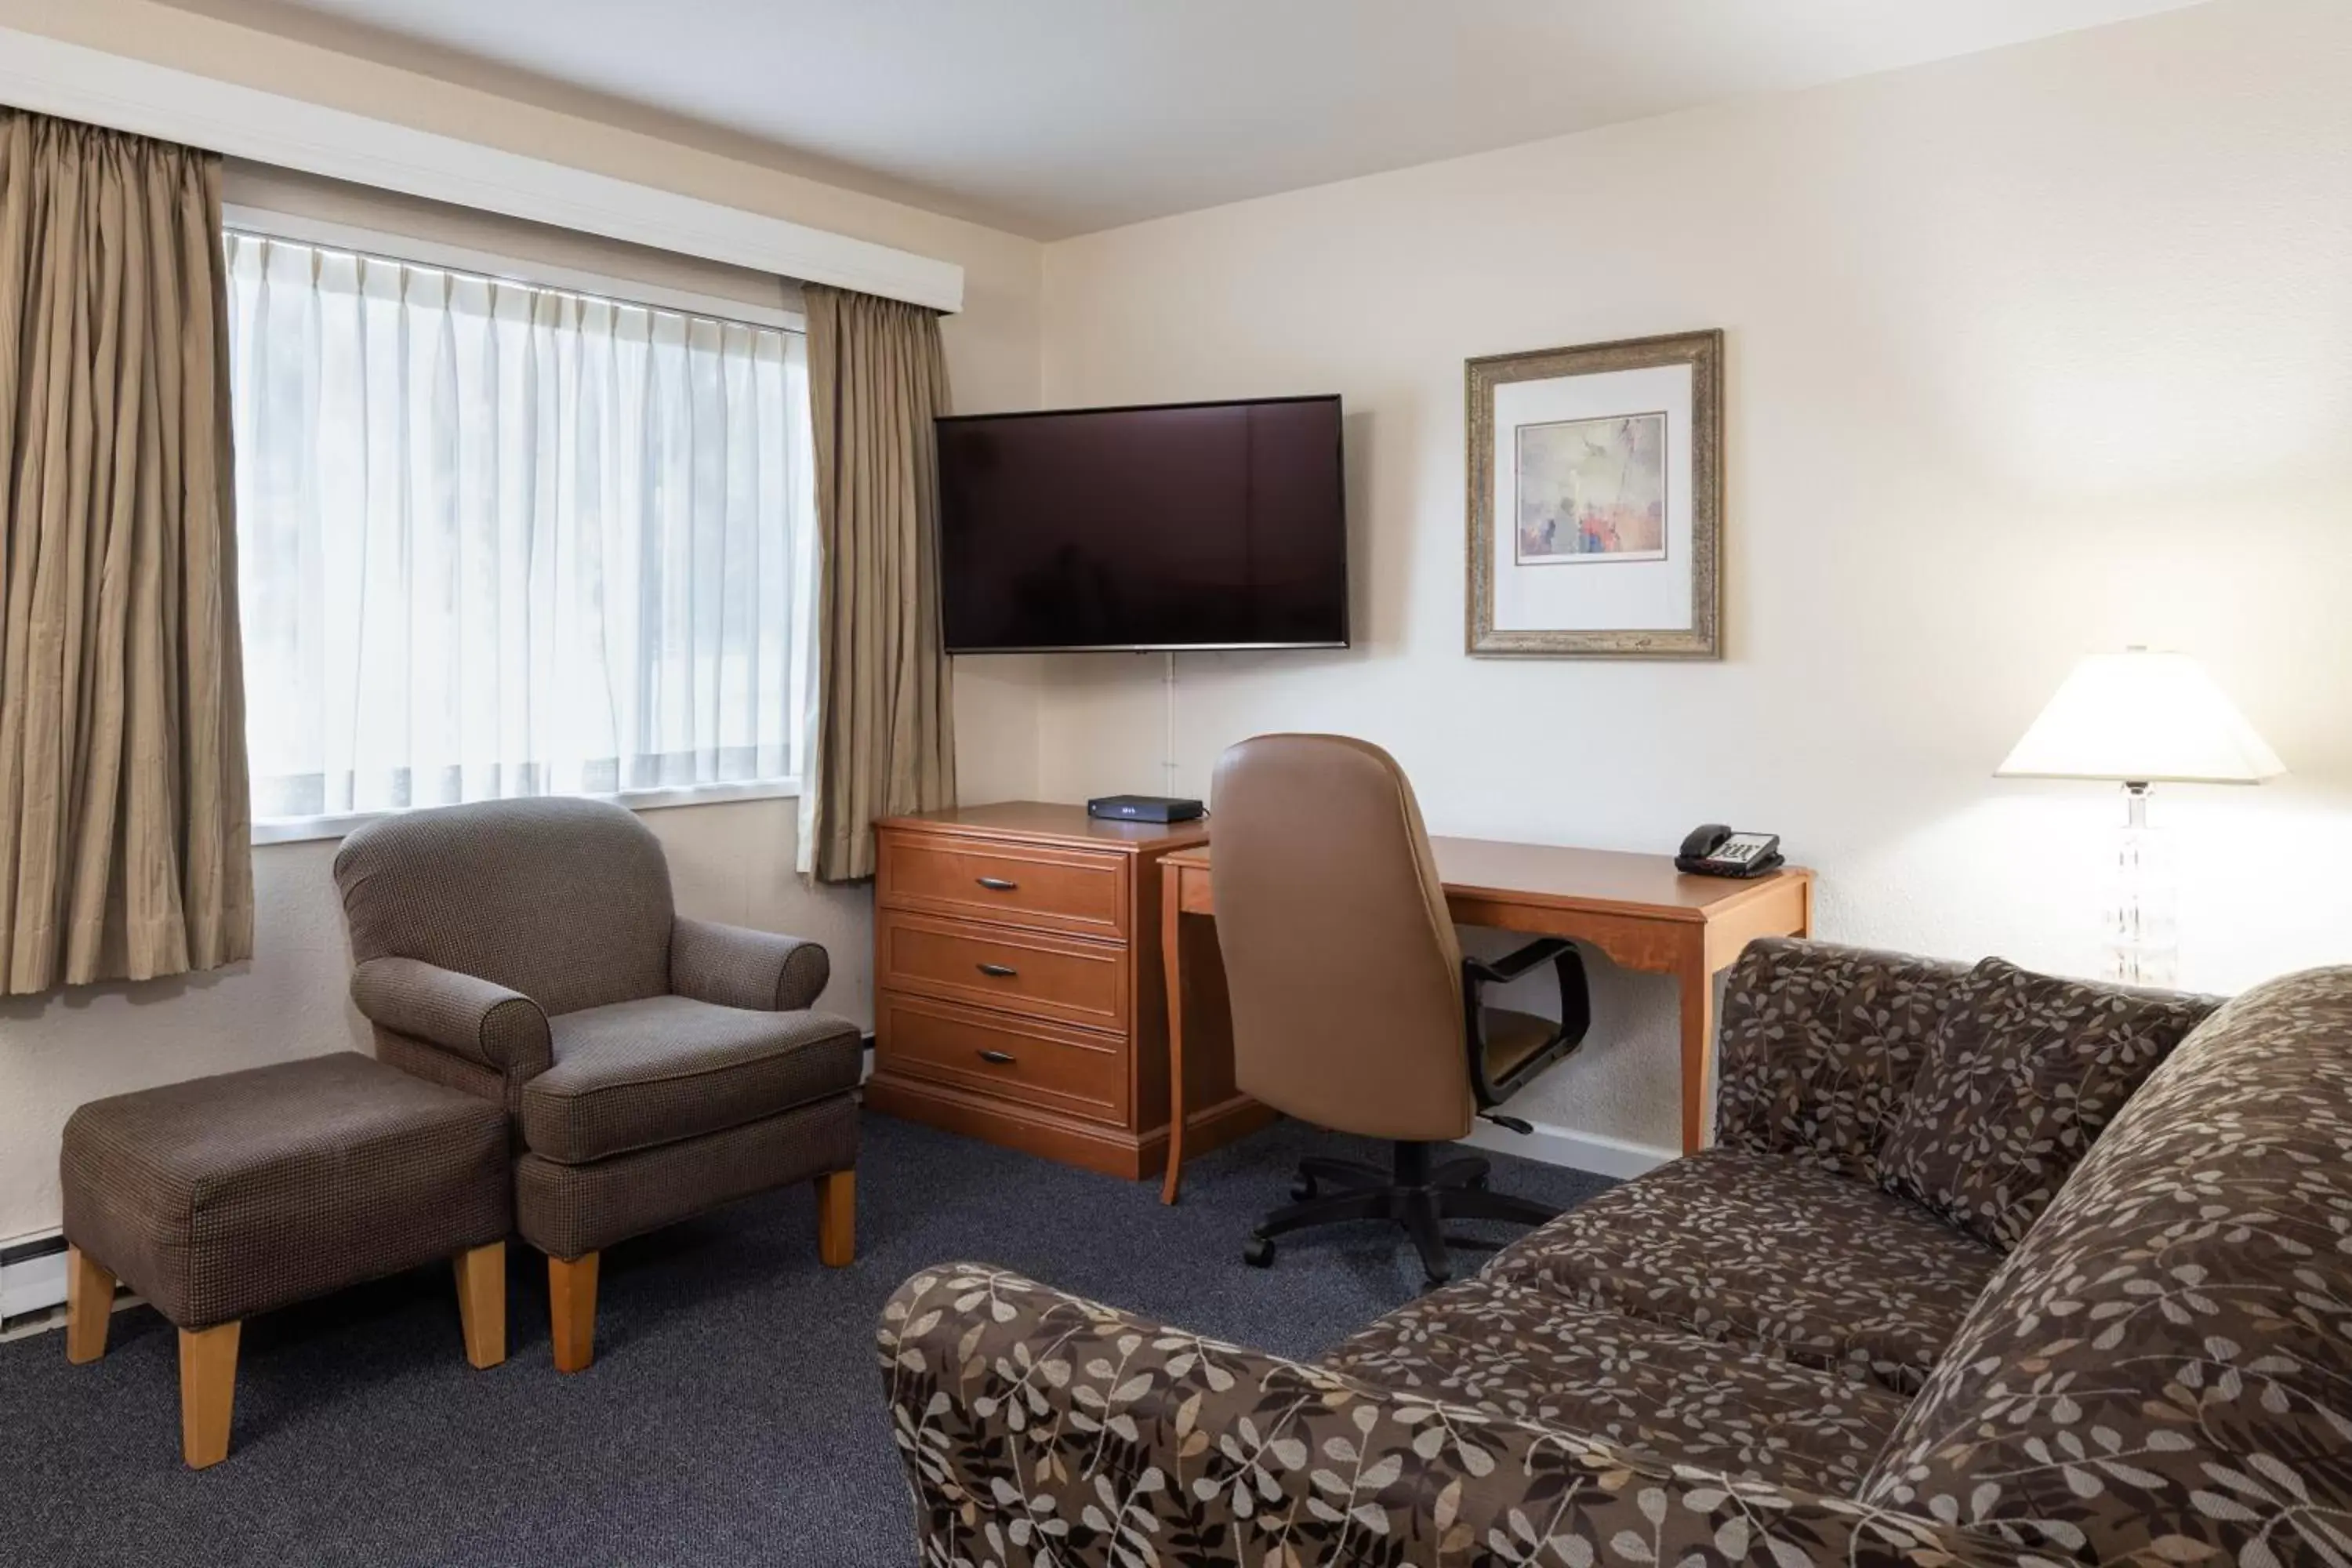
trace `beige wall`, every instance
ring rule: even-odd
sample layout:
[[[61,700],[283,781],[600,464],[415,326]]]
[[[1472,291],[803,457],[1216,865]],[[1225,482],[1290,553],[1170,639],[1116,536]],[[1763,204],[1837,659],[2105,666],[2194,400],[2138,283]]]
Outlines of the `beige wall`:
[[[2241,0],[1955,61],[1252,202],[1055,244],[1046,253],[1045,393],[1048,405],[1335,391],[1345,395],[1360,645],[1348,653],[1180,658],[1177,783],[1198,794],[1222,748],[1256,731],[1327,728],[1374,738],[1402,758],[1435,831],[1661,851],[1701,819],[1774,830],[1822,874],[1821,928],[1840,939],[2083,970],[2096,962],[2086,920],[2103,828],[2121,809],[2105,785],[1996,782],[1989,774],[2079,652],[2141,641],[2200,652],[2294,772],[2262,790],[2166,789],[2157,806],[2183,839],[2185,979],[2226,989],[2289,965],[2352,959],[2352,881],[2314,871],[2301,847],[2352,831],[2352,8],[2324,0]],[[1464,357],[1705,326],[1728,331],[1727,658],[1722,664],[1471,660],[1462,654]],[[1573,1130],[1663,1145],[1675,1136],[1671,991],[1660,982],[1604,975],[1595,1045],[1536,1089],[1531,1115]],[[1157,660],[1087,657],[1049,666],[1040,777],[1047,796],[1160,787],[1164,715]]]
[[[457,87],[139,0],[0,0],[0,23],[732,205],[960,263],[966,270],[966,309],[943,327],[958,405],[968,410],[1034,406],[1038,395],[1041,247],[1034,241],[630,132]],[[0,1240],[45,1229],[57,1224],[56,1136],[70,1109],[87,1099],[180,1079],[350,1047],[364,1038],[343,994],[350,963],[331,875],[333,844],[293,844],[257,850],[257,952],[252,962],[181,982],[85,988],[40,998],[0,1000]],[[810,892],[793,873],[796,802],[773,800],[664,809],[645,816],[668,848],[681,911],[820,938],[832,949],[835,972],[824,1005],[870,1023],[870,900],[864,890]],[[1034,795],[1037,751],[1034,665],[1014,660],[958,680],[959,771],[969,799]]]
[[[969,305],[945,330],[961,408],[1055,405],[1336,390],[1347,396],[1360,645],[1349,653],[1180,658],[1176,787],[1202,793],[1221,748],[1262,729],[1325,727],[1374,737],[1403,758],[1437,831],[1659,849],[1703,817],[1776,829],[1822,874],[1822,928],[1838,938],[2083,969],[2093,962],[2084,915],[2112,801],[2099,786],[1996,783],[1988,773],[2077,651],[2143,639],[2201,652],[2295,771],[2263,791],[2170,790],[2158,808],[2185,839],[2188,980],[2227,988],[2290,964],[2352,957],[2352,884],[2305,871],[2302,845],[2352,826],[2352,629],[2339,601],[2352,573],[2352,12],[2322,0],[2244,0],[1801,94],[1646,122],[1131,227],[1048,247],[765,168],[131,0],[0,0],[1,21],[960,261]],[[1461,656],[1463,357],[1710,324],[1730,332],[1729,658],[1720,666],[1472,661]],[[0,1238],[55,1224],[55,1130],[83,1098],[355,1042],[329,844],[259,849],[260,956],[214,976],[0,1004]],[[1164,715],[1156,658],[959,661],[960,772],[968,800],[1160,789]],[[827,1005],[863,1021],[871,1008],[866,896],[806,893],[792,876],[793,802],[752,802],[648,813],[671,852],[682,910],[822,937],[837,961]],[[1674,1137],[1672,993],[1653,981],[1602,974],[1595,1046],[1538,1089],[1534,1113],[1562,1128],[1659,1145]]]

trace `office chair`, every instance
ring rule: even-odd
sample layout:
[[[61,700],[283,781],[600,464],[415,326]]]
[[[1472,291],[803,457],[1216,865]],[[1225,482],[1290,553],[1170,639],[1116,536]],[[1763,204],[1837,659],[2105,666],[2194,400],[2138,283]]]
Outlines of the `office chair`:
[[[1229,986],[1237,1087],[1286,1115],[1329,1129],[1393,1141],[1393,1169],[1320,1156],[1302,1160],[1290,1205],[1270,1212],[1253,1231],[1244,1258],[1260,1268],[1272,1264],[1275,1237],[1306,1227],[1352,1220],[1390,1218],[1409,1233],[1433,1285],[1450,1278],[1445,1220],[1477,1218],[1539,1225],[1558,1210],[1489,1190],[1487,1161],[1465,1156],[1433,1164],[1431,1145],[1465,1136],[1478,1115],[1524,1132],[1528,1123],[1492,1111],[1521,1086],[1578,1047],[1590,1026],[1590,999],[1580,956],[1567,941],[1541,939],[1495,963],[1464,959],[1411,785],[1391,756],[1370,743],[1337,735],[1276,734],[1249,739],[1223,754],[1214,779],[1217,930]],[[1483,1005],[1483,991],[1551,963],[1560,993],[1561,1022]]]

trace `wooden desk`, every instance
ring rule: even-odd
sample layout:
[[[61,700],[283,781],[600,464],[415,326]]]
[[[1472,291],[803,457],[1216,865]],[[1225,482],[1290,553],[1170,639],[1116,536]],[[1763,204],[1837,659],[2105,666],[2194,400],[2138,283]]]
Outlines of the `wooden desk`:
[[[1681,875],[1669,857],[1438,837],[1432,840],[1450,912],[1457,924],[1570,938],[1592,945],[1622,968],[1676,975],[1680,984],[1683,1148],[1687,1153],[1705,1142],[1715,1023],[1715,978],[1754,937],[1811,934],[1812,872],[1795,867],[1748,881]],[[1187,987],[1196,1005],[1223,1007],[1223,974],[1213,976],[1213,993],[1196,973],[1204,955],[1197,941],[1190,965],[1184,960],[1186,917],[1214,916],[1211,845],[1171,852],[1161,860],[1161,939],[1168,1005],[1171,1101],[1162,1201],[1172,1204],[1179,1194],[1184,1118]]]

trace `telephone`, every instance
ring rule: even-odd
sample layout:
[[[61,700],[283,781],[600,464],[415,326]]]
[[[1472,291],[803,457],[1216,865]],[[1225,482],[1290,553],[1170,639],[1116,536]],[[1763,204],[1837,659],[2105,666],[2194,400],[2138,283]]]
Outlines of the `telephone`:
[[[1685,837],[1675,860],[1678,869],[1685,873],[1732,878],[1755,878],[1780,868],[1784,862],[1777,835],[1735,831],[1721,824],[1702,824]]]

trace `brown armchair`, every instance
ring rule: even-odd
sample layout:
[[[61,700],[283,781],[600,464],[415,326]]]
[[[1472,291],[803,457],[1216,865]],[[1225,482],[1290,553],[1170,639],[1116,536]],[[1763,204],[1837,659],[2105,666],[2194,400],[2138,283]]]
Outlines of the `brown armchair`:
[[[355,957],[352,995],[373,1026],[378,1058],[415,1075],[500,1102],[514,1121],[517,1229],[549,1258],[556,1365],[575,1372],[591,1362],[598,1252],[604,1247],[743,1196],[813,1177],[818,1183],[821,1258],[837,1267],[854,1255],[854,1173],[861,1041],[855,1025],[809,1011],[830,974],[824,949],[795,938],[677,917],[661,846],[628,810],[579,798],[495,801],[384,817],[346,837],[334,861]]]

